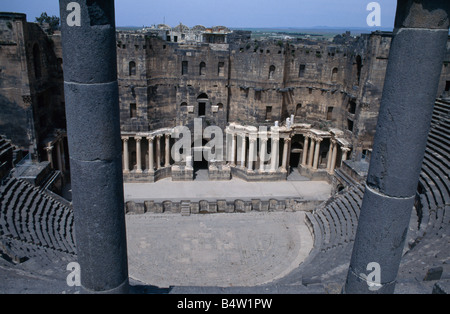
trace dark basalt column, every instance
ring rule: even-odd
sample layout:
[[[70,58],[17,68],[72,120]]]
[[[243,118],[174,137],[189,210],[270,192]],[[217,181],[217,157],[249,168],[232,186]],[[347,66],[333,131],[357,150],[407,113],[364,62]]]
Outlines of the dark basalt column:
[[[375,137],[372,157],[351,260],[344,293],[393,293],[417,188],[442,67],[445,54],[448,35],[450,0],[398,0],[394,34],[391,47]]]
[[[119,107],[117,72],[115,16],[114,11],[114,0],[60,0],[60,5],[64,70],[67,128],[70,156],[77,253],[81,271],[81,283],[84,293],[127,293],[129,288],[124,204]]]

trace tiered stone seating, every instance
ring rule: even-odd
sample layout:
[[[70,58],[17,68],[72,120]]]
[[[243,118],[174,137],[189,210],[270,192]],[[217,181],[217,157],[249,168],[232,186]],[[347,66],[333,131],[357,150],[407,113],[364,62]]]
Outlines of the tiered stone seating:
[[[450,167],[450,104],[442,101],[436,101],[430,133],[420,176],[421,189],[419,210],[412,215],[409,234],[410,243],[406,248],[400,271],[400,279],[405,280],[412,273],[422,271],[423,265],[437,265],[448,257],[439,257],[434,254],[428,254],[431,248],[435,248],[435,252],[443,252],[448,251],[448,243],[444,238],[450,234],[450,185],[449,181]],[[314,248],[309,257],[299,268],[279,282],[284,284],[300,283],[306,284],[317,283],[344,282],[349,263],[363,196],[363,186],[355,185],[340,193],[312,212],[306,214],[306,222],[314,236]]]
[[[438,100],[435,105],[431,126],[420,177],[420,183],[423,189],[423,194],[420,194],[422,210],[421,233],[417,241],[421,241],[424,236],[434,233],[439,234],[443,232],[447,229],[450,222],[450,181],[449,177],[450,171],[450,104],[444,101]]]
[[[305,285],[316,283],[325,283],[326,281],[341,282],[345,281],[345,277],[350,259],[353,242],[355,238],[359,213],[363,195],[363,187],[360,185],[354,185],[340,192],[314,211],[306,213],[305,221],[311,232],[314,236],[314,247],[309,256],[300,266],[300,267],[284,278],[277,282],[281,284],[299,284],[300,282]]]
[[[362,200],[363,192],[363,187],[359,185],[351,186],[346,192],[337,195],[322,206],[311,213],[306,213],[307,223],[310,226],[315,237],[316,248],[320,247],[321,252],[353,241],[356,231],[357,221]]]
[[[71,254],[75,254],[75,243],[73,233],[73,213],[71,209],[61,204],[25,181],[11,177],[0,188],[0,235],[9,238]]]

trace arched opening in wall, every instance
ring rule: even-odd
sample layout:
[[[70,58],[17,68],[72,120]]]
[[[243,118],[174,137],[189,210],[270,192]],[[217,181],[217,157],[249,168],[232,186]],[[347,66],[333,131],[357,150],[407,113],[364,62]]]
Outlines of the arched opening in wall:
[[[291,154],[289,160],[289,166],[292,168],[298,168],[299,165],[301,160],[301,155],[303,151],[303,147],[302,136],[300,135],[295,135],[292,139],[291,150]]]
[[[350,132],[354,132],[353,131],[354,124],[352,120],[348,119],[347,122],[347,127]]]
[[[137,118],[137,104],[135,103],[131,103],[130,106],[130,119]]]
[[[225,71],[224,62],[219,62],[218,65],[218,74],[221,78],[222,77],[225,75]]]
[[[209,100],[208,96],[204,93],[203,93],[199,95],[197,99],[198,105],[198,117],[204,117],[206,114],[206,105]]]
[[[193,143],[192,145],[193,149],[193,161],[194,175],[194,179],[199,180],[208,180],[208,166],[209,166],[208,162],[205,158],[204,150],[207,149],[206,146],[208,142],[207,140],[203,139],[202,142],[202,146],[200,147],[195,147]],[[200,155],[201,153],[201,157],[200,159]]]
[[[135,76],[136,74],[136,63],[134,61],[130,61],[132,62],[129,62],[129,76]]]
[[[274,78],[275,69],[276,69],[274,65],[271,65],[269,69],[269,77],[267,78],[271,79],[275,79]]]
[[[188,61],[182,61],[182,75],[187,75],[188,73]]]
[[[336,83],[337,81],[338,72],[338,68],[333,68],[332,72],[331,81],[332,83]]]
[[[271,122],[272,120],[272,106],[266,106],[266,110],[265,119],[266,122]]]
[[[301,78],[305,76],[306,65],[304,64],[300,64],[299,71],[299,77]]]
[[[339,184],[336,189],[338,193],[339,192],[340,192],[344,190],[346,188],[341,184]]]
[[[42,76],[41,56],[40,49],[38,43],[33,46],[33,58],[35,73],[35,78],[38,79]]]
[[[180,105],[180,111],[184,113],[188,112],[187,111],[187,104],[186,102],[182,102]]]
[[[348,112],[351,114],[355,114],[356,112],[356,101],[354,100],[350,100],[348,104]]]
[[[332,120],[333,116],[333,113],[334,107],[328,107],[327,112],[327,120]]]
[[[199,66],[199,75],[201,76],[205,76],[206,74],[206,66],[205,62],[201,62]]]
[[[362,64],[362,59],[360,55],[359,54],[356,58],[356,68],[357,76],[357,80],[356,84],[359,85],[360,83],[361,74]]]
[[[300,103],[298,103],[296,107],[295,116],[300,116],[301,114],[302,104]]]

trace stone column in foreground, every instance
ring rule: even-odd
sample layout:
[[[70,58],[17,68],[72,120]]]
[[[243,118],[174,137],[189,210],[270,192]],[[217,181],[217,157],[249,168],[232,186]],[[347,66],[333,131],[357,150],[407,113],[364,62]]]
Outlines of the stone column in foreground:
[[[82,291],[86,293],[127,293],[129,285],[128,274],[122,165],[122,144],[121,140],[117,72],[115,14],[113,0],[59,0],[60,8],[64,70],[64,79],[68,140],[69,144],[77,252],[78,263],[80,264]]]
[[[370,166],[351,260],[344,290],[345,293],[394,293],[397,275],[408,230],[411,212],[413,208],[436,96],[443,62],[445,55],[448,36],[450,0],[398,0],[394,34],[391,46]]]

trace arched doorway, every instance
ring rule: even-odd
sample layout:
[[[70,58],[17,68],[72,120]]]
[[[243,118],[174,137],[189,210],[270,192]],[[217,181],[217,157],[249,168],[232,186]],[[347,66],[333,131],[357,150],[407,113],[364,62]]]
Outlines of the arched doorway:
[[[300,135],[295,135],[292,139],[291,149],[291,153],[289,162],[289,166],[292,168],[298,168],[299,165],[301,160],[301,155],[303,151],[303,142]]]
[[[207,94],[203,93],[199,95],[197,99],[198,105],[198,117],[202,117],[206,116],[206,106],[209,100]]]
[[[208,148],[206,146],[208,142],[208,141],[204,139],[202,139],[202,146],[198,147],[194,146],[196,142],[192,145],[193,149],[193,160],[194,176],[194,180],[208,180],[208,169],[209,165],[207,160],[205,158],[204,150]]]

